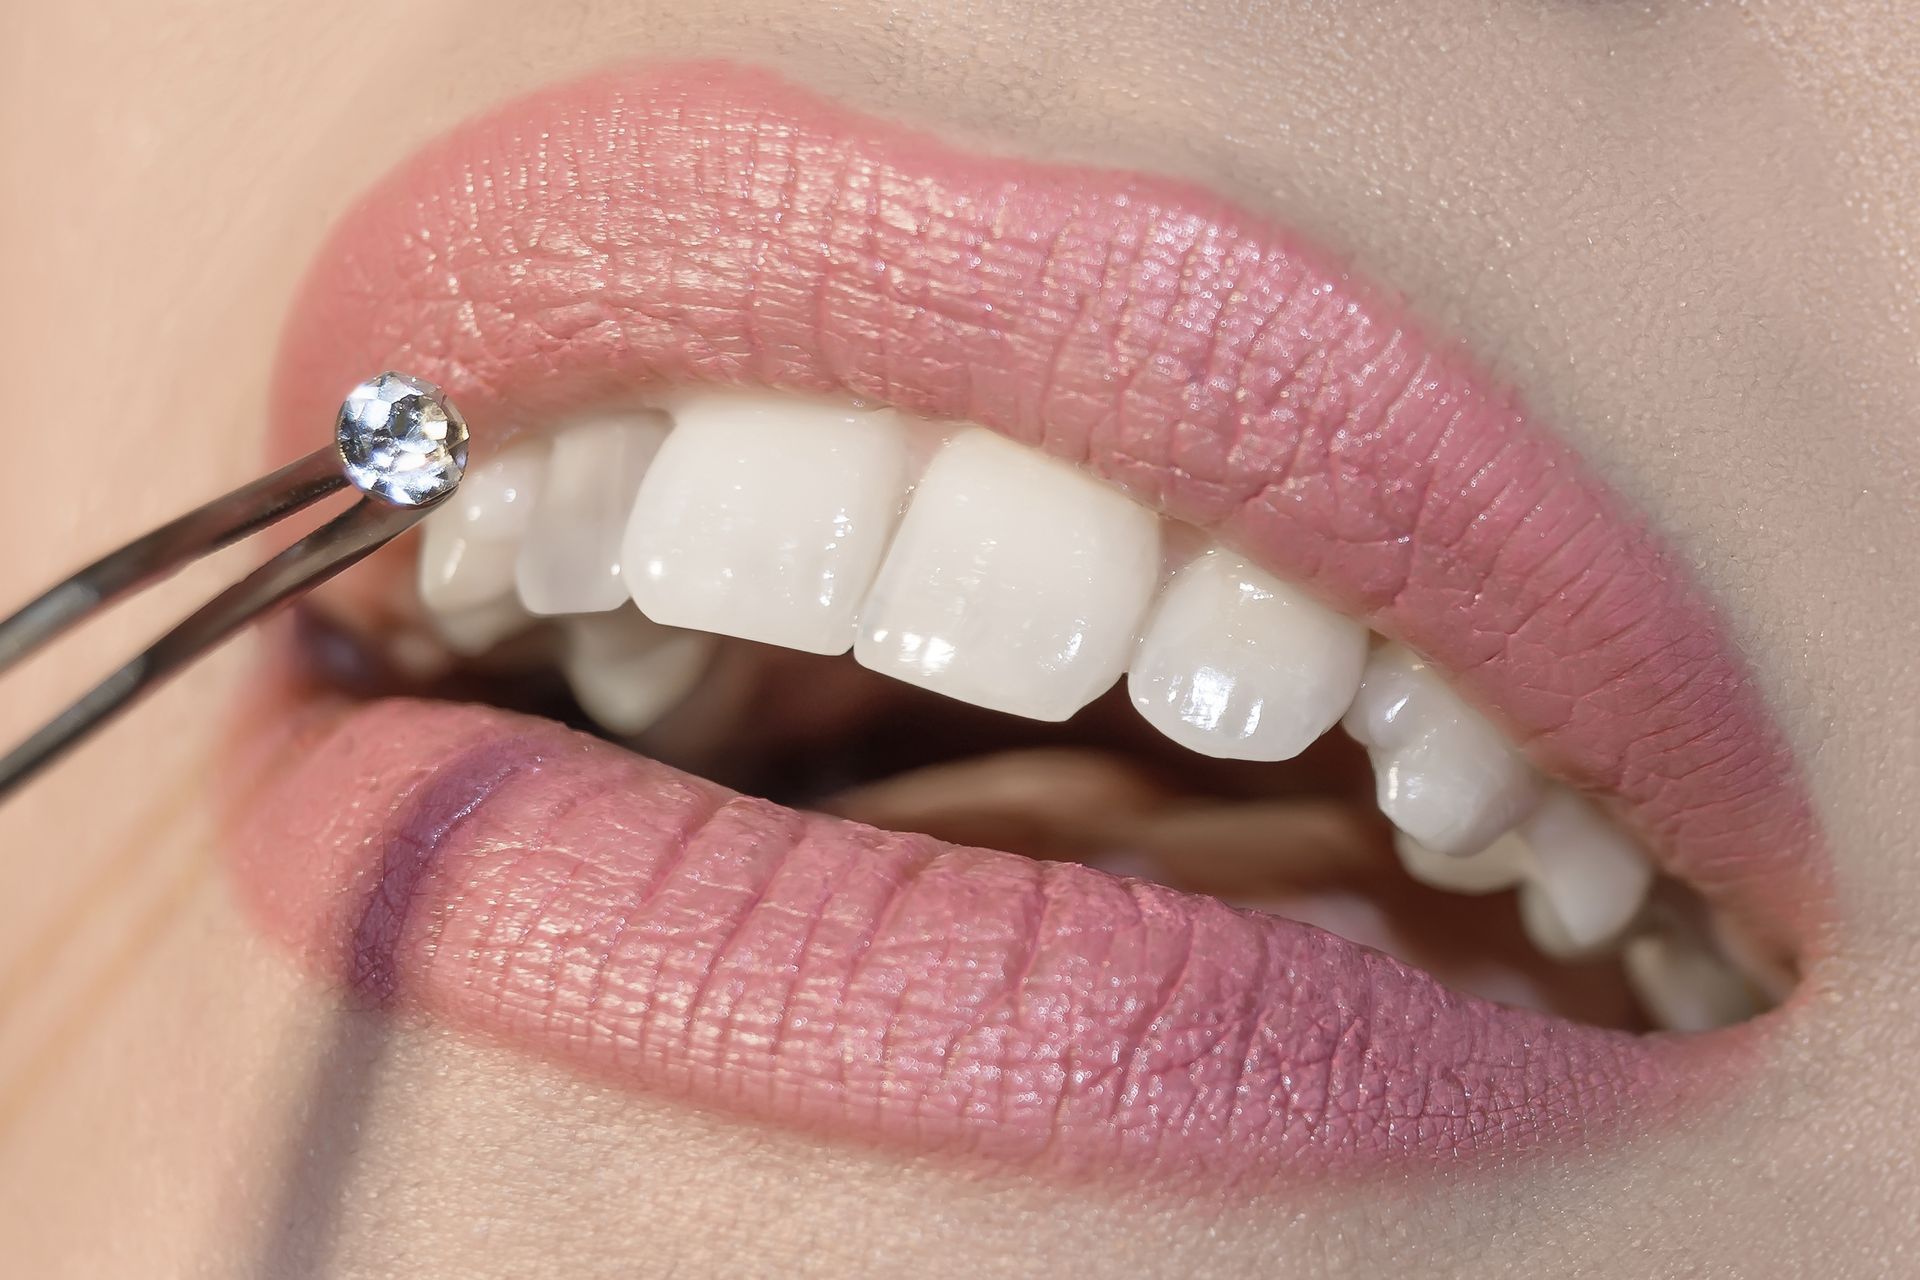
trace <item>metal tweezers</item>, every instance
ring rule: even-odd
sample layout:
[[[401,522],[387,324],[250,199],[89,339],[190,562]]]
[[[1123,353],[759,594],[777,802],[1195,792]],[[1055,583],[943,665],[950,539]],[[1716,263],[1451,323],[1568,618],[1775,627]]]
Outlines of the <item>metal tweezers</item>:
[[[409,528],[456,489],[465,469],[467,432],[463,421],[436,386],[404,374],[385,373],[358,386],[341,407],[335,442],[154,529],[51,587],[0,624],[0,675],[83,620],[192,562],[249,536],[351,485],[363,491],[359,501],[221,593],[0,758],[0,800],[145,694],[249,624],[356,563]]]

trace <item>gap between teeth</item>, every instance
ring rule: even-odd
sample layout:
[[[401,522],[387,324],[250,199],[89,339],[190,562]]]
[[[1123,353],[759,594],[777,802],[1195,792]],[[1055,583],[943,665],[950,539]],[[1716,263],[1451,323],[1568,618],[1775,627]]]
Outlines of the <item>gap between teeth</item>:
[[[679,393],[661,408],[585,419],[473,468],[455,498],[428,518],[418,563],[420,596],[450,648],[473,655],[550,616],[562,630],[560,666],[583,709],[615,734],[637,735],[693,688],[718,634],[855,660],[876,672],[968,702],[1036,720],[1063,721],[1124,677],[1132,704],[1157,731],[1202,755],[1264,762],[1290,759],[1338,723],[1367,750],[1404,865],[1418,881],[1461,893],[1518,889],[1525,931],[1549,956],[1582,957],[1628,943],[1626,971],[1657,1018],[1687,1028],[1736,1007],[1744,982],[1713,949],[1663,935],[1629,938],[1655,876],[1645,854],[1588,802],[1544,779],[1422,659],[1183,526],[1176,526],[1074,467],[974,426],[930,423],[897,412],[735,391]]]

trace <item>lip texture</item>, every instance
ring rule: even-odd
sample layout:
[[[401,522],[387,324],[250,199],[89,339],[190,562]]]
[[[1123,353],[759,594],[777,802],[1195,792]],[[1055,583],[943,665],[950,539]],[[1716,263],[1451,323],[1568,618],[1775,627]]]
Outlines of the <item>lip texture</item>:
[[[540,93],[460,129],[378,186],[325,247],[289,323],[273,411],[278,443],[300,448],[361,376],[395,366],[439,381],[465,410],[482,456],[518,422],[663,382],[722,381],[864,397],[979,423],[1078,462],[1166,514],[1192,522],[1436,660],[1555,775],[1606,795],[1664,865],[1796,950],[1812,945],[1830,901],[1814,823],[1785,746],[1687,573],[1567,450],[1399,314],[1278,229],[1197,189],[1142,176],[973,155],[839,108],[755,71],[708,64],[635,69]],[[1099,1168],[1119,1154],[1262,1178],[1404,1159],[1451,1160],[1595,1132],[1711,1093],[1757,1039],[1750,1028],[1685,1041],[1604,1033],[1456,996],[1393,961],[1306,927],[1108,876],[797,815],[540,723],[473,708],[377,702],[316,735],[255,798],[234,842],[240,885],[270,931],[369,998],[437,1014],[635,1085],[799,1124]]]

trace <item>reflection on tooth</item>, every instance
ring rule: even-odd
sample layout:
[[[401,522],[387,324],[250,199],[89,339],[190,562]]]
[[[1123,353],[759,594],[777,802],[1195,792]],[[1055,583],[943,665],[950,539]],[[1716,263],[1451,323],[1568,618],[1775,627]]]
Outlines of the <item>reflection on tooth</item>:
[[[627,602],[627,590],[620,573],[620,553],[626,522],[642,476],[667,431],[660,416],[632,415],[573,426],[554,438],[545,483],[537,497],[516,564],[515,581],[523,606],[536,615],[610,611]]]
[[[1217,548],[1179,569],[1155,603],[1128,673],[1129,694],[1137,710],[1162,733],[1202,755],[1273,762],[1292,758],[1338,721],[1354,697],[1367,656],[1369,633],[1362,624],[1329,609],[1289,585]]]
[[[1601,945],[1619,935],[1638,913],[1653,879],[1652,865],[1632,841],[1587,802],[1569,791],[1554,789],[1518,830],[1533,856],[1529,882],[1564,929],[1568,945],[1579,950]]]
[[[439,612],[456,612],[487,604],[513,592],[519,547],[546,468],[547,454],[544,445],[523,445],[469,471],[456,493],[423,521],[424,532],[418,563],[420,596],[429,609]]]
[[[1375,768],[1378,806],[1394,824],[1432,852],[1462,857],[1486,848],[1524,816],[1539,798],[1539,777],[1509,748],[1500,732],[1460,699],[1424,661],[1398,645],[1386,645],[1368,660],[1358,693],[1342,724],[1367,750]]]
[[[981,706],[1042,720],[1063,720],[1111,686],[1123,668],[1160,570],[1158,520],[1151,512],[1063,462],[1021,447],[980,428],[961,433],[935,456],[920,483],[864,607],[855,651],[858,661],[875,671]]]
[[[1759,1013],[1761,1006],[1752,989],[1733,966],[1698,937],[1662,932],[1632,938],[1623,949],[1622,960],[1627,979],[1650,1018],[1662,1029],[1685,1032],[1703,1031],[1740,1022]]]
[[[1462,857],[1434,853],[1402,832],[1395,835],[1395,847],[1404,868],[1413,879],[1434,888],[1467,895],[1485,894],[1514,887],[1526,879],[1530,865],[1528,850],[1518,837],[1511,834],[1502,837],[1480,852]]]
[[[895,414],[740,393],[708,393],[690,397],[675,408],[675,425],[641,485],[625,535],[623,562],[627,587],[642,611],[659,622],[824,654],[844,653],[854,644],[857,610],[878,568],[907,486],[907,437]]]
[[[501,642],[524,631],[536,621],[527,613],[515,596],[507,595],[488,602],[453,611],[428,611],[430,624],[449,650],[468,657],[483,654]]]
[[[714,646],[712,636],[658,625],[631,608],[567,618],[561,625],[564,637],[560,667],[580,707],[604,728],[616,734],[631,735],[643,731],[690,692],[703,673]]]

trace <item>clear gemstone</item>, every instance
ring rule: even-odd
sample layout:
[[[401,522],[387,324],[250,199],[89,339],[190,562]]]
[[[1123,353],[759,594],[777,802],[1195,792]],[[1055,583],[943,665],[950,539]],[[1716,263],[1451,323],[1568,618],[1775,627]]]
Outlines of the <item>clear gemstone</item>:
[[[436,385],[406,374],[388,371],[356,387],[343,402],[337,422],[336,439],[348,478],[361,490],[399,506],[418,506],[437,500],[453,490],[463,476],[467,459],[468,431],[464,420]]]

